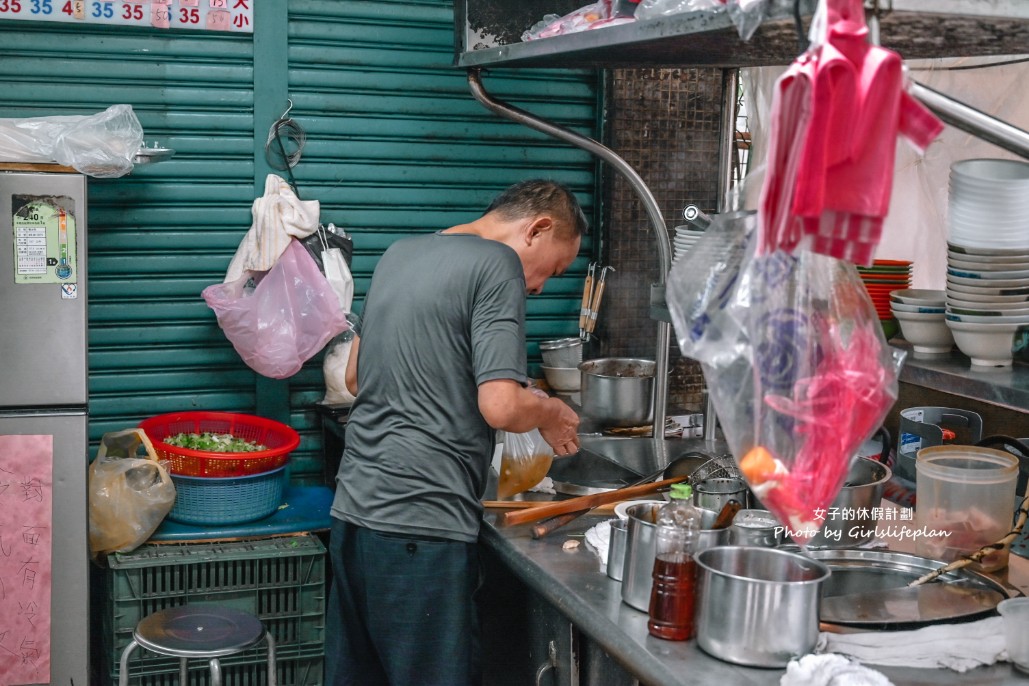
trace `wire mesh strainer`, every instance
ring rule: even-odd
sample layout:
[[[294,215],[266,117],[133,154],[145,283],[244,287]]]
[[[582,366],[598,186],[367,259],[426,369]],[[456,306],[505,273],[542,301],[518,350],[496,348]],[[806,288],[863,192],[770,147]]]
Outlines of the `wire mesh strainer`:
[[[744,479],[734,459],[731,455],[724,455],[722,456],[714,457],[704,463],[693,471],[688,478],[688,483],[693,485],[711,479]]]

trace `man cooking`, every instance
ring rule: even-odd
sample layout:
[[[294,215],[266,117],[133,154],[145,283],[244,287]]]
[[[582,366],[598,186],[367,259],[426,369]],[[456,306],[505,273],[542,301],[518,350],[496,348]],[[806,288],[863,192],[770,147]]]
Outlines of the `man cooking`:
[[[347,371],[347,385],[356,398],[347,423],[346,445],[337,477],[330,547],[333,581],[329,600],[326,645],[328,686],[480,685],[479,625],[473,595],[479,584],[477,542],[485,487],[497,429],[521,434],[536,428],[559,457],[578,451],[578,416],[562,400],[539,396],[526,387],[525,295],[541,293],[546,280],[565,271],[576,256],[587,221],[570,190],[550,180],[528,180],[508,188],[476,220],[441,231],[402,239],[390,246],[377,265],[365,302],[361,335],[354,344]]]

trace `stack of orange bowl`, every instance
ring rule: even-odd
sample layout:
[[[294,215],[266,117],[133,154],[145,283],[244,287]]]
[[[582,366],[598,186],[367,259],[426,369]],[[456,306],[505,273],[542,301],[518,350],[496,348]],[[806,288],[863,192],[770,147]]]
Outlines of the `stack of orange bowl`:
[[[890,293],[896,290],[909,289],[911,285],[912,262],[905,260],[875,260],[870,267],[857,267],[858,271],[874,305],[887,340],[899,332],[899,325],[891,309],[890,298]]]

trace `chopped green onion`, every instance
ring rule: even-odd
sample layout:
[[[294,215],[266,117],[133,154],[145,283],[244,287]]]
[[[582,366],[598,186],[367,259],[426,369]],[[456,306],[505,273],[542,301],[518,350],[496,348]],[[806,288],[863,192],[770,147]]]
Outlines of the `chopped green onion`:
[[[169,445],[195,450],[224,453],[235,453],[254,452],[267,450],[266,446],[253,441],[249,441],[226,434],[206,432],[202,433],[181,433],[164,438],[163,442]]]

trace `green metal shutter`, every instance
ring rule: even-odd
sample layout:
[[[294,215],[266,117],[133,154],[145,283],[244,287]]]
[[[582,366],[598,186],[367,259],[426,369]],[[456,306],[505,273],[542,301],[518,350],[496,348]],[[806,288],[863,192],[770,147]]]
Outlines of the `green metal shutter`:
[[[88,258],[90,273],[89,339],[91,440],[159,413],[190,409],[254,412],[283,419],[300,431],[303,439],[291,465],[295,480],[319,480],[321,472],[319,421],[311,406],[324,392],[320,355],[287,382],[267,380],[246,368],[221,332],[199,291],[223,278],[227,264],[251,222],[250,205],[264,187],[263,147],[270,126],[293,98],[291,117],[307,130],[307,144],[295,173],[301,197],[322,202],[322,219],[353,231],[356,249],[354,264],[358,308],[379,255],[393,240],[411,233],[448,227],[477,215],[497,192],[517,180],[541,174],[569,183],[592,211],[596,164],[588,155],[491,116],[471,99],[462,71],[453,68],[453,10],[450,2],[291,0],[287,3],[256,4],[254,35],[0,21],[0,85],[5,89],[0,118],[94,113],[116,103],[132,104],[148,139],[177,150],[172,160],[138,168],[122,179],[89,181],[90,229]],[[595,77],[587,74],[500,72],[487,78],[487,85],[499,96],[592,136],[596,130]],[[530,354],[539,340],[574,333],[581,285],[592,243],[586,240],[581,257],[565,277],[551,280],[543,296],[529,299]]]

